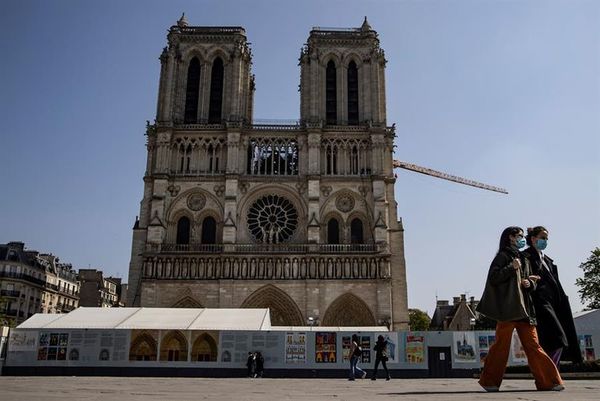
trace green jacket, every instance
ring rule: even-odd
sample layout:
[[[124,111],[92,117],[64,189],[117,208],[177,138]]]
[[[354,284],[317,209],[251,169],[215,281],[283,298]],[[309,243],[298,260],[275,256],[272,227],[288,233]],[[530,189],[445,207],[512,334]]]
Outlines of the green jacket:
[[[498,252],[491,264],[488,275],[484,292],[478,305],[476,311],[492,319],[499,321],[513,321],[528,320],[531,325],[536,325],[535,312],[531,298],[531,292],[536,290],[536,283],[530,280],[530,288],[523,288],[520,283],[521,279],[527,279],[532,274],[529,261],[521,255],[515,247],[506,247]],[[513,268],[512,262],[515,258],[519,258],[521,262],[521,267],[518,271]]]

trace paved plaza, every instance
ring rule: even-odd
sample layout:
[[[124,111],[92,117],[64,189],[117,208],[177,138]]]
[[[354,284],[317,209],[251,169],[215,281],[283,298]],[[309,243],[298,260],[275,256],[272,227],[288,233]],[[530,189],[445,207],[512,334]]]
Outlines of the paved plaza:
[[[528,400],[567,400],[572,401],[597,400],[600,393],[600,380],[570,380],[566,382],[566,390],[561,392],[539,392],[534,390],[533,380],[506,380],[503,384],[502,391],[498,393],[484,393],[474,379],[397,379],[387,382],[383,380],[357,380],[353,383],[343,379],[261,379],[233,378],[224,379],[194,378],[146,378],[124,377],[0,377],[0,401],[23,401],[43,400],[47,401],[128,400],[243,400],[269,401],[290,400],[337,400],[341,401],[352,400],[360,401],[383,400]]]

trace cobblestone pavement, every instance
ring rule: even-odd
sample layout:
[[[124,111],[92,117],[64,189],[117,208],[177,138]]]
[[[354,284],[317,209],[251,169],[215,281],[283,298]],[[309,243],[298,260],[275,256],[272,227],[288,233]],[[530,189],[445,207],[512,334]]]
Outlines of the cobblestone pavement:
[[[378,400],[479,400],[560,400],[579,401],[600,399],[600,380],[566,380],[566,390],[559,392],[536,392],[533,380],[505,380],[499,393],[484,393],[474,379],[393,379],[388,382],[384,380],[357,380],[352,382],[342,379],[256,379],[239,378],[235,379],[183,378],[89,377],[0,377],[0,401],[25,401],[43,400],[47,401],[128,400],[245,400],[268,401],[291,400],[334,400],[338,401],[347,400],[365,401]]]

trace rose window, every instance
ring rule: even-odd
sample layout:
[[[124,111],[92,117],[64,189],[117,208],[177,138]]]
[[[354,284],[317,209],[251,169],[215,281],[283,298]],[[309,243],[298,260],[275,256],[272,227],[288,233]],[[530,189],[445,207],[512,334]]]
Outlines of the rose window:
[[[249,209],[247,221],[249,230],[254,239],[263,243],[280,243],[289,240],[296,230],[298,223],[298,215],[297,211],[291,202],[285,198],[278,195],[266,195],[255,201]]]

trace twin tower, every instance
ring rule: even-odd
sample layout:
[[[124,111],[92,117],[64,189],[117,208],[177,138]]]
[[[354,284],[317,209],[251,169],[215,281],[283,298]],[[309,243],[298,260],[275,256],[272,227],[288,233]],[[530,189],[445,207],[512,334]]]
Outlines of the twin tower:
[[[183,18],[169,30],[168,45],[160,56],[161,66],[156,122],[147,126],[147,161],[139,220],[135,221],[129,277],[129,305],[155,307],[270,308],[272,325],[303,326],[308,323],[324,326],[363,326],[386,325],[396,330],[409,328],[402,224],[397,218],[392,161],[394,128],[386,126],[385,99],[385,58],[376,33],[365,20],[360,28],[313,28],[300,55],[300,120],[293,122],[263,124],[253,120],[254,77],[251,71],[252,56],[243,27],[194,27]]]

